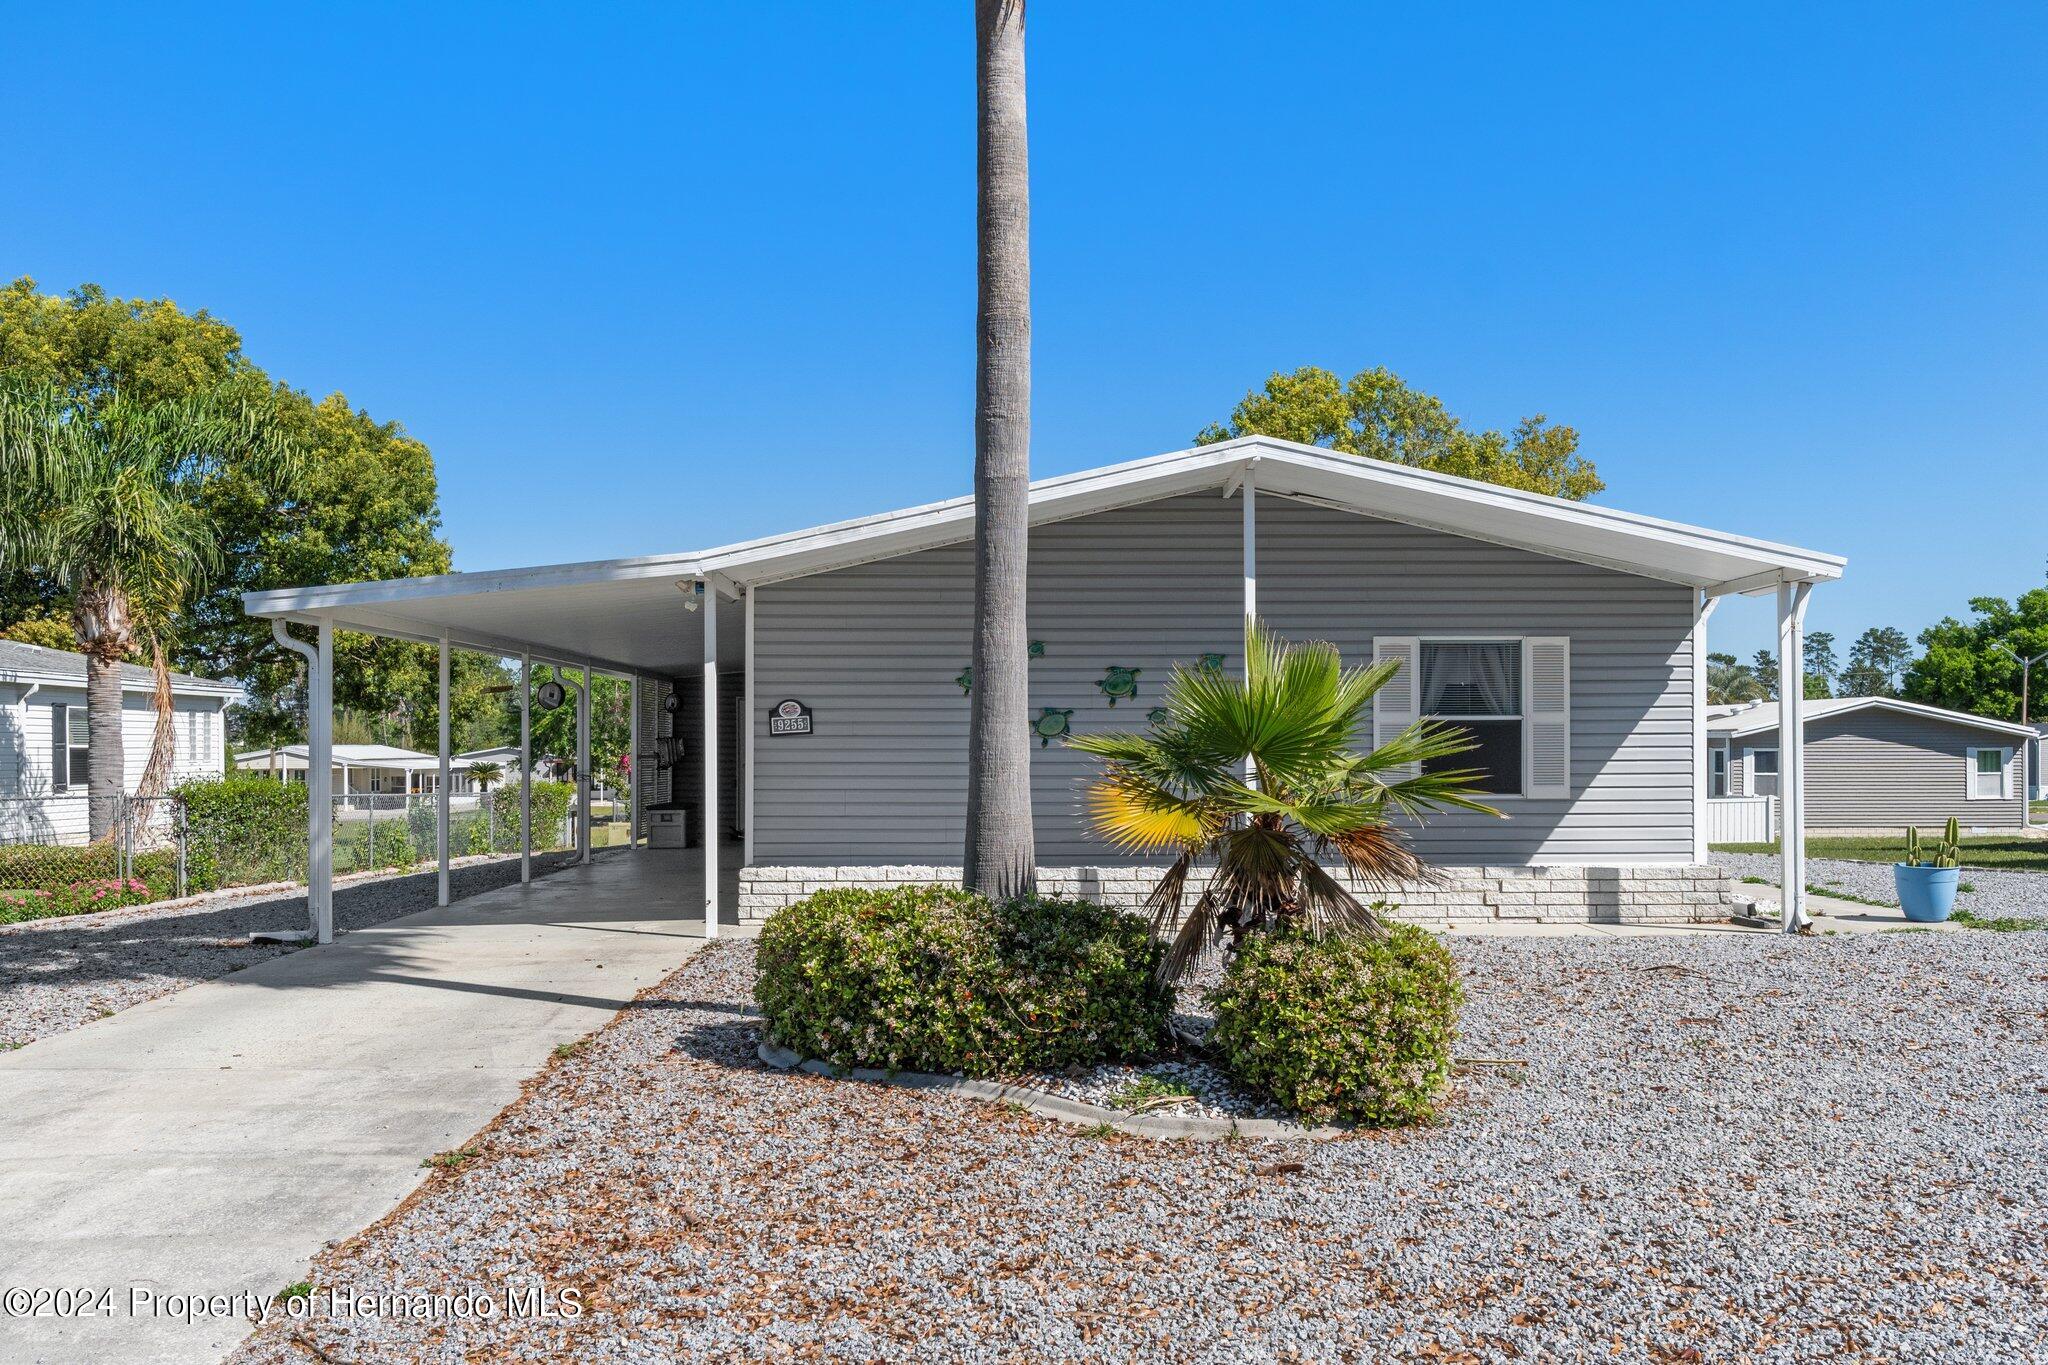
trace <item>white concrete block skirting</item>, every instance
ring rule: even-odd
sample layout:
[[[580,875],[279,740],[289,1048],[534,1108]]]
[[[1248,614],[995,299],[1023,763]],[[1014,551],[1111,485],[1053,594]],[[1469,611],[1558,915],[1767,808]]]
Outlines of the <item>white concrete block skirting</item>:
[[[1708,922],[1727,918],[1734,910],[1733,882],[1727,870],[1703,863],[1666,865],[1442,868],[1439,881],[1402,887],[1380,894],[1397,907],[1395,918],[1428,926],[1477,921],[1626,924]],[[820,890],[848,887],[882,888],[915,883],[960,883],[959,866],[755,866],[739,870],[738,909],[742,922],[753,923]],[[1138,909],[1163,874],[1157,867],[1069,867],[1039,869],[1040,891]],[[1191,890],[1200,882],[1200,872],[1190,879]],[[1361,891],[1362,899],[1381,898]]]
[[[1184,1115],[1138,1114],[1096,1106],[1022,1085],[930,1073],[893,1072],[872,1068],[839,1068],[764,1040],[757,1047],[757,1056],[765,1063],[783,1070],[801,1070],[825,1077],[945,1093],[991,1102],[1016,1104],[1040,1116],[1073,1125],[1106,1126],[1129,1135],[1158,1140],[1222,1141],[1234,1138],[1324,1141],[1349,1135],[1354,1130],[1346,1126],[1306,1126],[1280,1120],[1253,1118],[1234,1119]]]

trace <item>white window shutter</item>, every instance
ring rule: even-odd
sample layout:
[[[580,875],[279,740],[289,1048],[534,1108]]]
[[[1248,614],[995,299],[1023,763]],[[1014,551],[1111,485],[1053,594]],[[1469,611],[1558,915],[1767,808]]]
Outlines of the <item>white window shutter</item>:
[[[1524,649],[1527,756],[1525,795],[1534,798],[1570,798],[1571,792],[1570,673],[1570,642],[1568,637],[1528,637]]]
[[[2010,748],[2001,750],[2001,790],[2003,799],[2011,799],[2014,795],[2014,751]]]
[[[1401,665],[1372,700],[1373,745],[1378,749],[1419,718],[1420,687],[1419,678],[1419,641],[1417,637],[1374,637],[1375,664],[1395,660]],[[1387,781],[1403,781],[1419,775],[1419,765],[1410,764],[1386,770],[1383,775]]]

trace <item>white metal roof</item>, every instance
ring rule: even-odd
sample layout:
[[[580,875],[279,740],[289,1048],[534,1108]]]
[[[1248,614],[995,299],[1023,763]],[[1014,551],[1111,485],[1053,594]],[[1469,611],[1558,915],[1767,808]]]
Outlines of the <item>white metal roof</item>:
[[[1964,726],[2029,738],[2036,733],[2032,727],[1896,698],[1870,697],[1852,697],[1808,700],[1801,702],[1802,722],[1808,725],[1816,719],[1867,709],[1880,709],[1945,721]],[[1763,701],[1713,717],[1710,710],[1706,728],[1713,737],[1739,737],[1778,729],[1778,710],[1776,701]]]
[[[333,761],[337,765],[346,763],[352,766],[408,768],[438,767],[437,756],[388,745],[339,743],[332,746]],[[294,744],[272,749],[259,749],[236,754],[236,765],[267,763],[274,752],[283,767],[304,766],[308,757],[308,745]]]
[[[737,590],[964,541],[972,536],[973,499],[960,498],[699,551],[592,562],[252,593],[243,599],[249,612],[431,641],[445,628],[457,643],[511,655],[524,649],[573,663],[587,658],[604,670],[673,673],[692,672],[701,658],[701,619],[684,611],[680,586],[705,577],[736,598]],[[1261,494],[1283,496],[1695,587],[1713,594],[1768,591],[1781,582],[1816,582],[1840,577],[1845,561],[1838,556],[1362,458],[1268,437],[1248,437],[1033,482],[1029,495],[1033,525],[1054,522],[1187,493],[1233,490],[1249,471]],[[721,663],[739,659],[742,617],[729,599],[719,611]]]

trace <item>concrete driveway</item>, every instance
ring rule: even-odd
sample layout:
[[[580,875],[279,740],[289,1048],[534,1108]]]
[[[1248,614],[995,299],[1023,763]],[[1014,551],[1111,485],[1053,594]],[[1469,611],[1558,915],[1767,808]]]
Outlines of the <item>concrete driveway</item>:
[[[0,1305],[0,1361],[217,1361],[250,1330],[238,1304],[193,1311],[168,1296],[253,1295],[262,1300],[304,1276],[311,1256],[381,1217],[423,1180],[422,1158],[457,1147],[515,1097],[557,1045],[594,1030],[702,946],[697,853],[645,849],[367,929],[129,1009],[0,1057],[0,1288],[94,1291],[75,1316],[19,1316],[19,1294]]]

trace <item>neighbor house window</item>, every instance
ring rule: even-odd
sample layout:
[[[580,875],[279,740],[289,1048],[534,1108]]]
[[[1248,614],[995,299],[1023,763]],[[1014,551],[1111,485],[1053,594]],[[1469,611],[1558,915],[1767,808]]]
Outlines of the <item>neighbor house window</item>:
[[[1973,800],[2004,798],[2005,793],[2005,775],[2008,751],[1998,748],[1977,748],[1969,750],[1969,798]]]
[[[1777,795],[1779,791],[1779,752],[1776,748],[1766,749],[1759,748],[1751,751],[1750,757],[1751,767],[1750,795]]]
[[[52,790],[59,791],[87,787],[89,780],[89,732],[87,710],[82,706],[59,704],[52,707]]]
[[[1522,697],[1522,645],[1520,641],[1425,641],[1420,642],[1421,714],[1428,719],[1451,723],[1466,729],[1475,747],[1465,752],[1426,762],[1425,771],[1473,770],[1479,773],[1477,792],[1493,795],[1520,795],[1524,787],[1524,733]]]
[[[1728,749],[1724,746],[1709,748],[1708,754],[1709,758],[1708,795],[1716,798],[1729,796]]]

